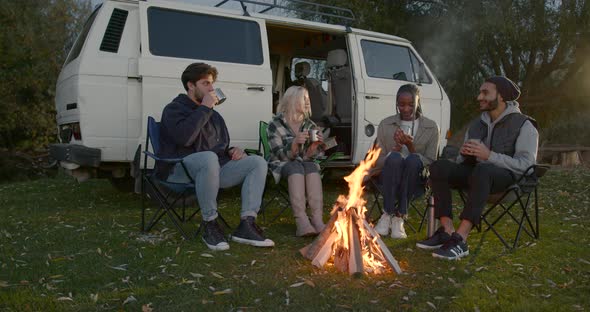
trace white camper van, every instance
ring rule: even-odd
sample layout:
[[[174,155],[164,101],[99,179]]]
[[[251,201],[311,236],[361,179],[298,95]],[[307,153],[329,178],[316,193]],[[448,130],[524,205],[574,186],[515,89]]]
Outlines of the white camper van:
[[[93,11],[69,54],[57,81],[56,104],[60,143],[50,146],[51,155],[70,173],[80,180],[97,176],[110,177],[115,184],[130,181],[139,165],[140,146],[145,143],[147,116],[153,116],[158,121],[163,108],[176,94],[185,93],[179,77],[188,64],[201,61],[217,67],[219,74],[216,84],[227,96],[226,103],[216,107],[225,118],[233,145],[248,148],[258,148],[258,122],[271,120],[278,99],[290,84],[303,83],[310,91],[313,118],[330,129],[330,135],[337,137],[338,149],[346,155],[331,163],[332,166],[352,166],[360,162],[375,139],[378,122],[395,112],[395,94],[401,85],[411,82],[419,85],[424,114],[437,122],[441,130],[441,149],[446,143],[445,134],[450,126],[450,101],[438,81],[408,40],[394,36],[336,25],[270,15],[266,11],[286,8],[279,5],[252,0],[240,1],[243,10],[233,10],[173,1],[151,0],[107,0]],[[314,14],[341,18],[345,23],[354,18],[353,12],[345,9],[314,4]],[[267,7],[259,13],[248,10],[246,4]],[[228,0],[221,1],[217,6],[223,6]]]

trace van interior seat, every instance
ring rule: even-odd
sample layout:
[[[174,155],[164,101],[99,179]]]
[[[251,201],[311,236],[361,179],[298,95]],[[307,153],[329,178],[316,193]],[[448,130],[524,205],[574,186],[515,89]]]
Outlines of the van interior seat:
[[[344,124],[350,124],[352,119],[352,81],[351,72],[348,61],[348,56],[346,51],[342,49],[337,49],[329,52],[327,56],[327,64],[326,64],[329,87],[328,89],[330,102],[329,105],[331,109],[331,115],[336,117]]]
[[[320,122],[324,114],[326,108],[327,98],[327,94],[322,88],[320,81],[312,77],[308,77],[312,68],[308,62],[303,61],[296,64],[295,67],[295,75],[300,85],[303,85],[308,91],[312,113],[311,118],[316,123]]]

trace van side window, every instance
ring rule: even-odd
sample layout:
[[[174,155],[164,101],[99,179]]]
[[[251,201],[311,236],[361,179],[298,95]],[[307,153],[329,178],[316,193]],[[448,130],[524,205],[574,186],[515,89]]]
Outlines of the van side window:
[[[150,7],[147,11],[149,39],[149,49],[153,55],[213,61],[258,65],[263,63],[262,41],[258,23],[250,21],[160,8]]]
[[[415,57],[409,48],[402,46],[366,40],[361,40],[361,44],[366,70],[369,77],[389,79],[415,82],[419,76],[413,74],[419,72],[420,67],[417,58],[414,64],[412,62]],[[421,82],[427,82],[425,80]]]
[[[128,14],[128,11],[115,8],[113,11],[104,35],[100,47],[100,51],[110,52],[117,53]]]
[[[65,62],[65,65],[69,64],[72,61],[76,59],[79,55],[85,42],[86,38],[99,10],[102,6],[102,4],[95,9],[86,22],[76,41],[75,41]]]

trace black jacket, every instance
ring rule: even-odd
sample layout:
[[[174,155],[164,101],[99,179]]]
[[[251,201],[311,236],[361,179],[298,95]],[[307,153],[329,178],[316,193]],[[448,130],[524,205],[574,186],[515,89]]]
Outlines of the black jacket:
[[[161,119],[160,142],[160,148],[158,156],[162,158],[182,158],[193,153],[207,151],[211,151],[218,155],[220,167],[226,164],[230,159],[228,152],[230,137],[224,120],[218,112],[205,106],[198,105],[185,94],[180,94],[170,103],[164,108]],[[166,179],[171,173],[173,166],[162,162],[157,162],[156,167],[157,176],[161,179]]]

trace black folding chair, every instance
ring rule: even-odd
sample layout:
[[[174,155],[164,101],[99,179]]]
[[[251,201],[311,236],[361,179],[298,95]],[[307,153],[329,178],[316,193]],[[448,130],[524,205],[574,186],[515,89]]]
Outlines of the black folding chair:
[[[538,239],[540,234],[539,223],[538,191],[539,179],[546,173],[550,166],[546,165],[531,165],[518,180],[504,191],[499,193],[489,194],[488,203],[491,204],[482,214],[480,227],[479,225],[478,230],[482,231],[481,224],[485,226],[483,231],[486,232],[491,230],[508,249],[513,249],[518,246],[518,242],[523,231],[529,236],[534,239]],[[502,220],[505,216],[509,216],[517,225],[515,237],[511,246],[497,228],[498,222]],[[459,194],[465,206],[467,197],[465,190],[459,190]],[[533,214],[529,213],[532,205]]]
[[[186,215],[186,198],[194,194],[195,188],[194,180],[190,176],[182,158],[176,158],[173,159],[157,157],[160,147],[160,123],[155,121],[153,117],[149,116],[147,123],[147,131],[145,148],[144,152],[144,167],[142,171],[142,215],[141,230],[146,232],[151,230],[162,218],[166,214],[181,234],[187,240],[191,238],[183,227],[183,223],[190,221],[200,210],[199,206],[188,218]],[[183,183],[175,183],[160,179],[155,174],[156,170],[149,170],[147,165],[148,163],[148,158],[173,165],[180,164],[189,179],[189,182]],[[151,215],[150,221],[146,224],[146,213],[145,196],[151,196],[158,205],[158,209]],[[230,227],[223,217],[219,213],[219,218],[228,229]],[[193,237],[197,237],[202,227],[199,226]],[[180,203],[182,204],[180,213],[176,206]],[[149,151],[150,142],[152,147],[153,153]]]
[[[371,219],[372,214],[375,207],[377,207],[379,211],[383,212],[383,208],[381,202],[383,199],[383,188],[382,184],[378,181],[378,177],[371,177],[366,183],[366,187],[368,191],[372,197],[372,202],[367,212],[366,217],[371,223],[378,219]],[[427,205],[424,205],[424,209],[421,209],[417,204],[418,200],[421,198],[427,199],[424,195],[425,191],[417,193],[410,201],[409,206],[408,216],[411,210],[416,212],[420,220],[420,222],[417,229],[411,222],[405,222],[414,233],[421,231],[426,219],[426,209]],[[399,205],[399,200],[396,204],[396,206]]]

